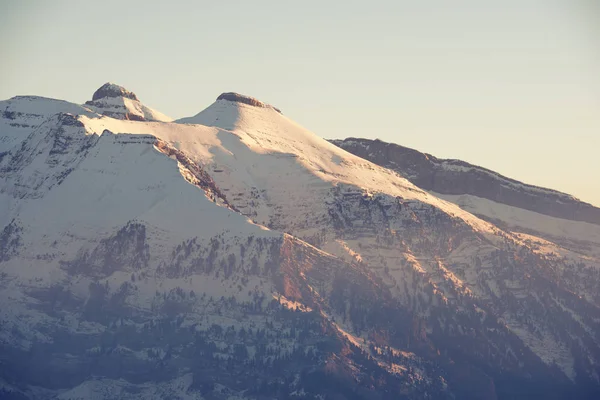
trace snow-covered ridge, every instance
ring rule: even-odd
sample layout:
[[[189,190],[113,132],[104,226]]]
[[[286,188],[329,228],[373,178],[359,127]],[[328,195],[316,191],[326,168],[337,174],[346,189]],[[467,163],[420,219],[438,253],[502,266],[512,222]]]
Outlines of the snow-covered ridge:
[[[394,170],[406,177],[418,186],[426,190],[447,195],[460,195],[467,194],[516,207],[559,218],[600,224],[600,209],[590,204],[583,202],[572,196],[558,191],[524,183],[507,177],[485,168],[454,159],[439,159],[431,155],[398,145],[377,140],[350,138],[343,140],[332,140],[331,142],[350,152],[380,165]]]
[[[381,145],[400,148],[408,152],[419,155],[426,160],[434,164],[438,165],[447,170],[466,172],[473,170],[481,171],[502,182],[507,185],[511,185],[517,188],[538,191],[544,194],[550,194],[562,197],[570,201],[574,200],[578,201],[580,200],[569,194],[552,189],[524,183],[515,179],[510,178],[491,170],[481,166],[471,164],[467,162],[457,159],[441,159],[430,154],[424,153],[393,143],[388,143],[379,139],[367,139],[350,137],[342,140],[340,139],[329,140],[333,143],[341,147],[359,145],[368,147],[370,142]]]
[[[7,100],[0,101],[0,108],[5,118],[12,119],[13,116],[20,115],[32,115],[48,117],[59,112],[70,112],[74,114],[89,114],[90,110],[83,106],[63,100],[40,96],[24,95],[15,96]]]
[[[565,239],[584,243],[591,242],[600,249],[600,226],[580,221],[562,219],[507,205],[471,195],[448,195],[431,192],[435,196],[459,205],[463,209],[488,220],[501,222],[513,231],[531,231],[539,234],[539,236],[546,237],[556,240]]]
[[[58,113],[69,113],[75,115],[96,116],[98,115],[87,107],[61,100],[37,96],[16,96],[8,100],[0,101],[0,153],[5,151],[25,140],[31,131],[40,125],[47,119]]]
[[[275,213],[290,221],[309,220],[327,214],[326,200],[335,186],[342,185],[355,186],[355,191],[364,189],[415,200],[443,209],[447,214],[458,215],[469,225],[482,232],[491,232],[490,226],[450,203],[438,199],[429,195],[396,173],[345,151],[306,129],[273,109],[249,106],[245,104],[220,99],[195,116],[174,121],[181,124],[194,124],[219,128],[225,132],[216,132],[225,148],[227,156],[211,157],[212,162],[220,162],[215,179],[225,188],[239,194],[241,198],[250,198],[257,190],[276,204],[277,210],[267,207],[268,201],[255,199],[253,209],[244,211],[249,215],[253,215],[259,223],[269,226]],[[303,226],[310,226],[310,222],[302,222]]]

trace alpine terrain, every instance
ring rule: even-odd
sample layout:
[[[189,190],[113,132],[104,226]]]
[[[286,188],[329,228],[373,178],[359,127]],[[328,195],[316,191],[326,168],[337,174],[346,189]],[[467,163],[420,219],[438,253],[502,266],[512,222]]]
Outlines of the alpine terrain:
[[[134,93],[107,82],[84,105],[35,96],[18,96],[0,103],[0,399],[526,399],[600,398],[600,210],[563,193],[527,185],[457,160],[443,160],[398,146],[359,138],[329,142],[301,127],[273,106],[237,93],[222,93],[212,105],[193,116],[176,121],[143,104]]]

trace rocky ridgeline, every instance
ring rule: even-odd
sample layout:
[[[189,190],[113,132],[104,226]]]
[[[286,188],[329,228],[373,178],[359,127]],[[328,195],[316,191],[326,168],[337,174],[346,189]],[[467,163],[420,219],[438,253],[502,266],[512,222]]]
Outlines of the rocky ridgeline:
[[[271,105],[265,103],[255,98],[233,92],[226,92],[218,96],[217,100],[224,100],[246,104],[256,107],[265,108],[270,108],[282,114],[281,110]]]
[[[139,101],[138,97],[132,92],[128,90],[123,87],[109,82],[103,85],[93,94],[92,101],[95,101],[104,98],[117,97],[121,97],[128,98],[132,100]]]
[[[400,173],[420,188],[440,194],[459,195],[467,194],[491,200],[495,202],[528,210],[554,217],[596,224],[600,224],[600,209],[579,200],[569,195],[556,191],[522,183],[481,167],[458,160],[445,160],[402,146],[377,140],[350,138],[342,140],[332,140],[331,142],[347,151],[372,162]]]

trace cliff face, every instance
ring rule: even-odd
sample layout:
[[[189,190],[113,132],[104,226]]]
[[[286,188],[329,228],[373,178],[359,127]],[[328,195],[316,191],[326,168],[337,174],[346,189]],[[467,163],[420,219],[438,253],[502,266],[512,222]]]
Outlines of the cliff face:
[[[93,95],[92,100],[95,101],[103,98],[112,97],[123,97],[128,98],[132,100],[139,101],[138,97],[132,92],[118,85],[111,83],[106,83],[98,89]]]
[[[458,160],[446,160],[402,146],[377,140],[349,138],[342,140],[332,140],[331,142],[351,153],[397,172],[406,177],[418,187],[436,193],[450,195],[471,195],[519,208],[558,218],[585,222],[600,225],[600,209],[561,192],[529,185],[503,176],[487,169]]]

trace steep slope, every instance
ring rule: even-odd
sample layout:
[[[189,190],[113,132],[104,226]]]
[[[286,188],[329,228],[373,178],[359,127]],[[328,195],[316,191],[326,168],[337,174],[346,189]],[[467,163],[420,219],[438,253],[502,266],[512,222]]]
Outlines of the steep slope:
[[[401,146],[376,140],[350,138],[343,140],[331,140],[334,144],[352,153],[395,171],[410,179],[415,184],[436,196],[455,203],[463,209],[518,235],[529,243],[531,247],[556,261],[572,266],[563,273],[571,275],[573,269],[578,272],[572,275],[581,287],[591,280],[595,282],[596,269],[600,262],[600,209],[563,193],[526,184],[503,176],[492,171],[457,160],[444,160]],[[594,285],[590,290],[592,296],[596,298]]]
[[[469,398],[586,397],[598,394],[600,313],[598,266],[592,258],[581,267],[547,251],[536,238],[501,228],[419,188],[398,173],[351,154],[309,132],[266,103],[236,93],[224,93],[216,102],[195,116],[170,123],[86,114],[57,114],[28,132],[23,143],[10,149],[1,160],[0,296],[7,307],[2,310],[0,371],[5,390],[31,397],[146,397],[269,398]],[[107,95],[132,100],[132,92],[110,86]],[[27,353],[42,361],[34,368]]]
[[[85,107],[65,101],[37,96],[17,96],[8,100],[0,101],[0,144],[0,154],[4,153],[14,146],[18,144],[27,137],[31,130],[38,126],[48,118],[60,112],[83,115],[89,115],[94,113],[91,110]]]

